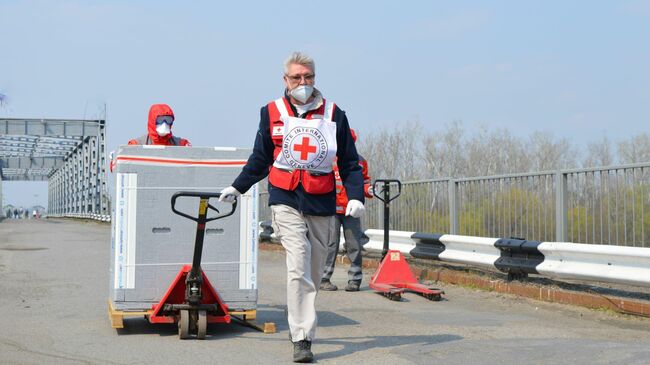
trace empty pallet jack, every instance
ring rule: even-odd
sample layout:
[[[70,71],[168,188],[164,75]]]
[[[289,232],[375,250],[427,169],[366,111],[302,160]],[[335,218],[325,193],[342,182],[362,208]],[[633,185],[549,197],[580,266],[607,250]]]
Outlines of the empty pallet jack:
[[[230,216],[235,212],[237,204],[236,199],[232,204],[230,212],[223,214],[208,202],[210,198],[218,198],[221,193],[181,191],[173,194],[171,201],[172,211],[178,215],[197,222],[197,227],[192,265],[184,265],[158,304],[152,305],[152,312],[145,317],[152,323],[177,323],[179,338],[185,339],[195,335],[197,339],[205,339],[208,323],[230,323],[233,319],[236,323],[267,333],[276,331],[273,323],[265,323],[264,329],[230,314],[228,308],[201,269],[201,261],[206,223],[215,220]],[[196,197],[200,198],[198,217],[191,216],[176,209],[176,200],[181,197]],[[208,210],[216,211],[218,215],[207,218]]]
[[[375,197],[384,203],[384,222],[383,226],[384,230],[384,235],[382,257],[380,264],[376,272],[372,275],[369,287],[382,294],[391,300],[397,301],[401,300],[401,295],[407,290],[419,294],[428,299],[435,301],[441,300],[444,293],[442,290],[428,287],[418,282],[401,252],[397,250],[389,250],[389,232],[390,202],[398,197],[401,193],[402,184],[399,180],[391,179],[379,179],[374,182],[373,187],[375,193]],[[390,190],[392,184],[396,184],[398,191],[396,195],[392,196]],[[383,184],[379,190],[378,184]]]

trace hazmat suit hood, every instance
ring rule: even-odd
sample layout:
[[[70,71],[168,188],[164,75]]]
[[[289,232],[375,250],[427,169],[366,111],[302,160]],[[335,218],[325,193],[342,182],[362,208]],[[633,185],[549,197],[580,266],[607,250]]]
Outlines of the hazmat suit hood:
[[[156,130],[156,121],[157,117],[162,116],[170,116],[174,117],[174,114],[171,108],[166,104],[155,104],[150,107],[148,118],[148,134],[150,138],[154,144],[166,145],[171,144],[168,142],[172,139],[173,134],[170,129],[170,133],[165,136],[159,136]]]

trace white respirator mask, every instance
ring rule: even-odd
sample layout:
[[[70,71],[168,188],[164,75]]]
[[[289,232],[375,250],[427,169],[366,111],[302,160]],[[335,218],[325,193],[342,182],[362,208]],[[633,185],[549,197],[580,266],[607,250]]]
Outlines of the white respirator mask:
[[[162,123],[156,127],[156,131],[159,136],[163,137],[167,135],[171,132],[171,128],[168,124],[164,123]]]
[[[297,87],[290,91],[290,95],[297,100],[302,103],[306,103],[307,101],[311,96],[314,90],[314,87],[310,85],[301,85]]]

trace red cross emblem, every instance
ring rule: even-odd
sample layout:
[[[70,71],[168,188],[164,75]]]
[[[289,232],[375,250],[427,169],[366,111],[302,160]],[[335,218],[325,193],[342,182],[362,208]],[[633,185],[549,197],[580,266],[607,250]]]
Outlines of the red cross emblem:
[[[309,144],[310,139],[308,138],[310,137],[303,136],[302,139],[302,143],[300,144],[296,144],[293,146],[293,150],[299,152],[300,152],[300,159],[306,161],[309,153],[315,153],[317,150],[316,146],[313,146]]]

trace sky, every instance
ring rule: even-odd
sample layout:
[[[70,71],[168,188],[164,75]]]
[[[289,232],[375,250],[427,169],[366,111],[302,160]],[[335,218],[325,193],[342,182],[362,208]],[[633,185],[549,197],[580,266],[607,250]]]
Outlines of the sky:
[[[299,49],[316,60],[316,87],[346,111],[351,124],[361,135],[416,120],[433,132],[458,119],[466,126],[480,125],[504,129],[524,138],[535,131],[547,131],[580,144],[601,139],[605,135],[614,142],[648,131],[650,91],[650,1],[326,1],[241,1],[237,2],[193,1],[24,1],[0,0],[0,93],[7,97],[0,111],[0,118],[101,118],[106,110],[108,150],[146,133],[147,112],[152,103],[168,103],[176,114],[173,134],[189,139],[196,146],[252,146],[259,120],[259,108],[283,93],[283,61],[290,53]],[[47,205],[47,183],[4,182],[4,202]]]

